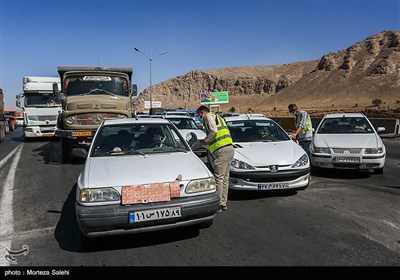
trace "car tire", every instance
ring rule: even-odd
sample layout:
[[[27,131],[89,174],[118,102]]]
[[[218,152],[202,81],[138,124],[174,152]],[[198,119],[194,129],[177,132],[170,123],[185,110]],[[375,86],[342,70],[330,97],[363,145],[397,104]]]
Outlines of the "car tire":
[[[374,170],[374,174],[383,174],[384,168],[382,167],[383,168],[375,169]]]

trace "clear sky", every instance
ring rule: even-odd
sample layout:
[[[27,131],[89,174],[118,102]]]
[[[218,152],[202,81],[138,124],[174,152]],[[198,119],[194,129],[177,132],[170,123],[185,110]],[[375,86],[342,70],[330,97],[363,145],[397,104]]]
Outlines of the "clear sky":
[[[57,66],[108,66],[133,67],[133,80],[141,93],[150,83],[150,57],[152,57],[152,85],[196,70],[239,66],[274,65],[319,59],[326,54],[344,49],[384,30],[400,30],[400,0],[318,0],[294,0],[290,1],[268,0],[240,1],[228,0],[162,0],[158,1],[116,0],[109,1],[89,0],[24,0],[0,0],[0,87],[4,90],[6,107],[15,108],[15,95],[22,92],[22,77],[27,76],[58,76]],[[135,51],[135,47],[141,50],[145,55]],[[168,53],[158,57],[164,50]]]

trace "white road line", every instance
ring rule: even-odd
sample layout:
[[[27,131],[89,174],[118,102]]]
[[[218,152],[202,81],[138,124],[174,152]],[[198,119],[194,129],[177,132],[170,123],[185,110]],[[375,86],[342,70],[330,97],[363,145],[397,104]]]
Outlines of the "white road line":
[[[0,162],[0,168],[7,162],[10,157],[14,155],[20,146],[21,145],[19,145],[2,160]]]
[[[6,178],[0,203],[0,219],[1,223],[0,232],[0,266],[6,266],[10,265],[5,259],[6,249],[12,250],[11,245],[12,245],[13,233],[14,230],[13,225],[13,194],[15,173],[21,154],[24,144],[22,143],[8,155],[0,162],[0,167],[2,167],[9,158],[16,153],[11,164],[10,169]]]

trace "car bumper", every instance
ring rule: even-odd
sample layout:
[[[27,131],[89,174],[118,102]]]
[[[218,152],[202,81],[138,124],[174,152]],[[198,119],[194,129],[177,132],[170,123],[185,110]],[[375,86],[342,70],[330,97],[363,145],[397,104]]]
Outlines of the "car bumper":
[[[379,169],[383,167],[385,163],[386,154],[380,155],[370,155],[364,156],[352,154],[352,155],[347,157],[360,158],[359,162],[351,163],[340,163],[334,162],[333,157],[343,157],[343,155],[327,155],[311,154],[311,164],[316,167],[336,169],[353,169],[362,170]]]
[[[210,194],[193,197],[179,198],[166,202],[131,205],[127,206],[117,205],[93,206],[83,206],[76,202],[76,214],[79,227],[82,233],[88,237],[95,237],[116,235],[155,231],[198,224],[208,222],[213,220],[218,209],[220,200],[217,192]],[[174,207],[181,206],[181,217],[158,220],[154,220],[135,223],[129,223],[129,213],[132,212]]]
[[[229,187],[230,189],[239,190],[266,190],[289,189],[304,188],[309,184],[310,168],[306,168],[301,170],[293,170],[273,172],[264,172],[260,171],[254,172],[230,172]]]
[[[54,137],[55,135],[56,126],[26,126],[28,127],[24,127],[24,136],[28,138],[39,137]]]

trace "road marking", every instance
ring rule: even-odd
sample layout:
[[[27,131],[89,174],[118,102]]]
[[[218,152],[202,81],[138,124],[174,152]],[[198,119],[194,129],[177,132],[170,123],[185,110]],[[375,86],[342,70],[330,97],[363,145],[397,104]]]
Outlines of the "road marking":
[[[0,167],[1,169],[3,165],[7,162],[10,157],[14,155],[20,146],[24,144],[21,144],[18,146],[3,159],[0,162]]]
[[[11,164],[10,169],[6,178],[3,187],[3,192],[1,197],[0,206],[0,219],[1,223],[0,232],[0,266],[9,266],[10,264],[5,259],[6,249],[12,250],[11,246],[12,244],[13,234],[14,230],[13,225],[13,194],[15,173],[21,154],[24,144],[22,143],[3,159],[0,163],[0,167],[2,167],[10,157],[16,154]]]

